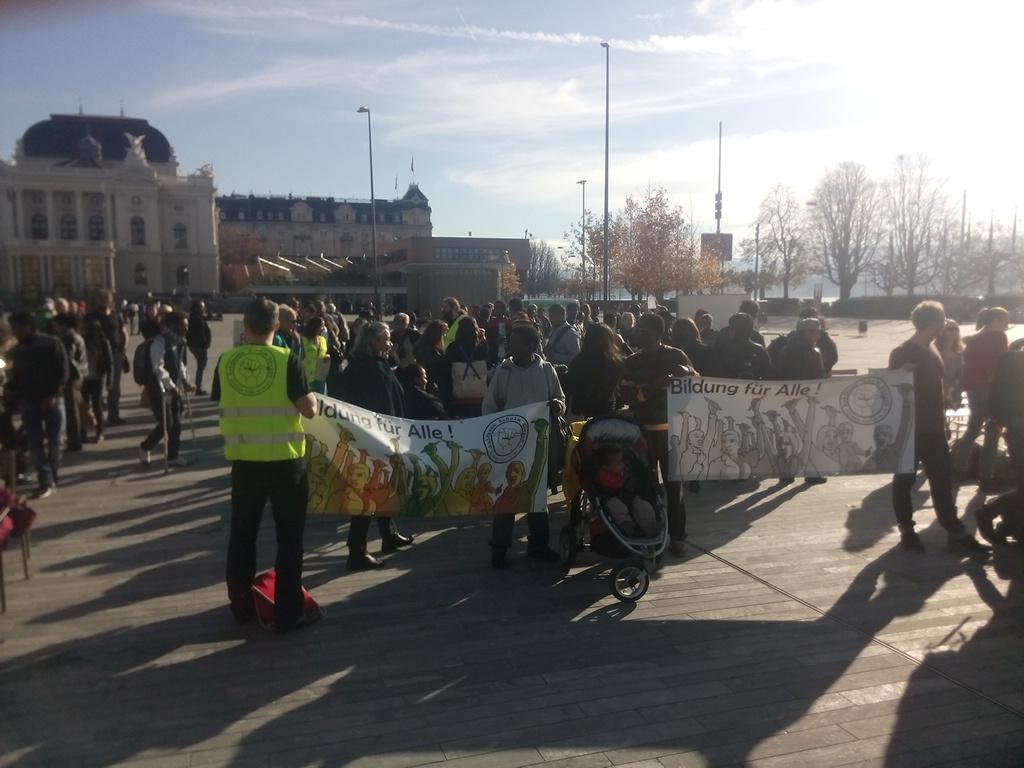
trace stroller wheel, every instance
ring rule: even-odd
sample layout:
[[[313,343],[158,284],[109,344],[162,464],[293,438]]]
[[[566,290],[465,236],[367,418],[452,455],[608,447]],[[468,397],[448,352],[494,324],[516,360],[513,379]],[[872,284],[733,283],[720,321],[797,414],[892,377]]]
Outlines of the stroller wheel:
[[[650,582],[650,577],[642,562],[631,560],[615,567],[609,576],[609,585],[611,593],[619,600],[625,602],[635,602],[642,598],[648,589]]]
[[[570,525],[565,525],[561,530],[559,538],[559,553],[562,564],[567,568],[571,567],[574,563],[578,554],[579,548],[575,528]]]

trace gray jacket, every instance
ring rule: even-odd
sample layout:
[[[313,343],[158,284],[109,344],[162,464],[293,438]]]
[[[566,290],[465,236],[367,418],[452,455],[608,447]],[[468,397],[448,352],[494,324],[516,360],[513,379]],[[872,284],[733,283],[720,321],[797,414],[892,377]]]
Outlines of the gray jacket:
[[[493,371],[482,407],[482,413],[487,414],[540,402],[555,401],[554,410],[559,415],[565,411],[565,397],[553,366],[538,355],[534,355],[533,361],[527,369],[516,365],[511,358],[507,358]]]
[[[552,328],[545,351],[546,358],[553,364],[568,365],[571,360],[579,354],[581,348],[580,335],[575,327],[566,322],[556,328]]]

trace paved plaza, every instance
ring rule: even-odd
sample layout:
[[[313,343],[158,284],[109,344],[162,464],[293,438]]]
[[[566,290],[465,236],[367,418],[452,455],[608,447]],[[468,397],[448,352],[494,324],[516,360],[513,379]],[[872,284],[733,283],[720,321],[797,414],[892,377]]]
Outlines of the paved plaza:
[[[833,766],[1015,766],[1024,765],[1024,561],[1020,548],[1002,548],[984,565],[947,553],[925,489],[914,491],[926,554],[898,550],[887,476],[833,478],[821,486],[710,482],[688,500],[691,551],[684,560],[668,560],[642,601],[629,607],[610,598],[601,565],[584,560],[570,573],[526,559],[519,545],[510,572],[495,572],[489,567],[489,519],[402,523],[418,540],[377,573],[345,573],[345,520],[312,518],[307,525],[305,583],[327,609],[326,621],[284,637],[232,623],[223,583],[228,485],[213,403],[195,403],[196,441],[182,434],[194,467],[164,475],[159,461],[142,470],[134,451],[151,421],[137,406],[125,411],[131,425],[111,430],[105,443],[68,456],[59,494],[37,504],[31,580],[22,581],[16,547],[5,554],[9,611],[0,618],[0,765],[280,766],[307,765],[403,768],[419,765],[572,768],[667,768],[750,765],[766,768]],[[836,322],[841,368],[884,367],[889,349],[908,334],[908,323],[877,322],[860,338],[851,322]],[[232,323],[214,323],[215,353],[227,345]],[[261,568],[272,564],[273,530],[264,526]],[[965,486],[958,496],[961,510],[979,505],[975,486]],[[552,528],[557,533],[564,505],[559,505]]]

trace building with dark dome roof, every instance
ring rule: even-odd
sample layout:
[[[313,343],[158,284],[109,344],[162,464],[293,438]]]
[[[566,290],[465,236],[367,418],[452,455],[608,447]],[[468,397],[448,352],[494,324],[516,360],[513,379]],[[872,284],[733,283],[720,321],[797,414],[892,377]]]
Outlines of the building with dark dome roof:
[[[112,289],[125,296],[178,291],[200,294],[218,291],[219,273],[213,173],[209,165],[183,176],[168,137],[145,119],[107,115],[55,114],[29,127],[18,142],[12,162],[0,158],[0,292],[34,301],[46,295],[81,297],[97,289]]]

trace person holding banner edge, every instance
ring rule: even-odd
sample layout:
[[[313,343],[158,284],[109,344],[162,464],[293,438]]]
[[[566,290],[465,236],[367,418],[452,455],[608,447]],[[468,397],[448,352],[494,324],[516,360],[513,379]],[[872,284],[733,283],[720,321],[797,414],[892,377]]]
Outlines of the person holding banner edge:
[[[356,406],[381,414],[404,417],[404,392],[388,362],[392,347],[390,331],[384,323],[373,321],[362,326],[354,344],[350,364],[343,370],[341,399]],[[349,572],[381,568],[385,562],[367,553],[367,536],[372,515],[355,515],[350,518],[347,546],[349,551],[346,567]],[[413,543],[413,537],[401,534],[390,517],[376,517],[384,555]]]
[[[508,569],[507,551],[511,545],[516,513],[525,513],[528,521],[528,556],[547,562],[559,561],[559,555],[549,547],[550,532],[547,506],[540,510],[532,508],[538,485],[545,481],[548,457],[556,452],[549,447],[550,425],[543,421],[536,421],[533,426],[537,433],[538,447],[528,477],[524,477],[526,468],[519,462],[512,462],[506,471],[507,486],[495,502],[492,529],[492,567],[499,570]],[[538,354],[541,344],[539,333],[533,325],[524,323],[511,326],[509,334],[510,356],[494,370],[481,411],[487,414],[540,402],[549,403],[552,418],[561,416],[565,409],[565,398],[554,367]]]
[[[965,530],[963,523],[958,519],[953,490],[952,459],[945,432],[943,381],[944,368],[942,360],[933,343],[944,328],[946,319],[942,304],[934,301],[924,301],[917,305],[910,316],[915,330],[913,336],[890,353],[889,370],[904,369],[913,373],[915,416],[915,467],[919,462],[924,466],[936,515],[941,526],[947,531],[949,548],[956,552],[971,554],[986,554],[991,550]],[[912,493],[916,472],[894,475],[892,486],[893,505],[901,536],[900,547],[923,553],[924,546],[914,529]]]
[[[224,353],[218,362],[211,390],[211,399],[220,404],[220,429],[225,438],[225,455],[232,465],[231,526],[226,568],[226,579],[232,612],[237,623],[247,623],[255,618],[252,584],[256,571],[256,542],[264,506],[269,499],[277,537],[275,604],[275,628],[282,632],[321,619],[320,611],[304,615],[301,583],[304,527],[308,492],[305,459],[306,445],[301,417],[312,418],[317,408],[299,357],[272,343],[278,324],[278,305],[266,299],[254,299],[244,310],[245,343]]]
[[[634,417],[645,428],[652,463],[658,463],[664,480],[667,498],[668,525],[672,554],[678,557],[685,556],[686,522],[686,510],[681,491],[681,481],[669,481],[668,425],[667,420],[667,392],[673,377],[694,375],[688,356],[680,350],[660,343],[665,331],[664,319],[653,313],[644,313],[637,321],[634,339],[639,350],[623,362],[620,390],[633,411]]]

